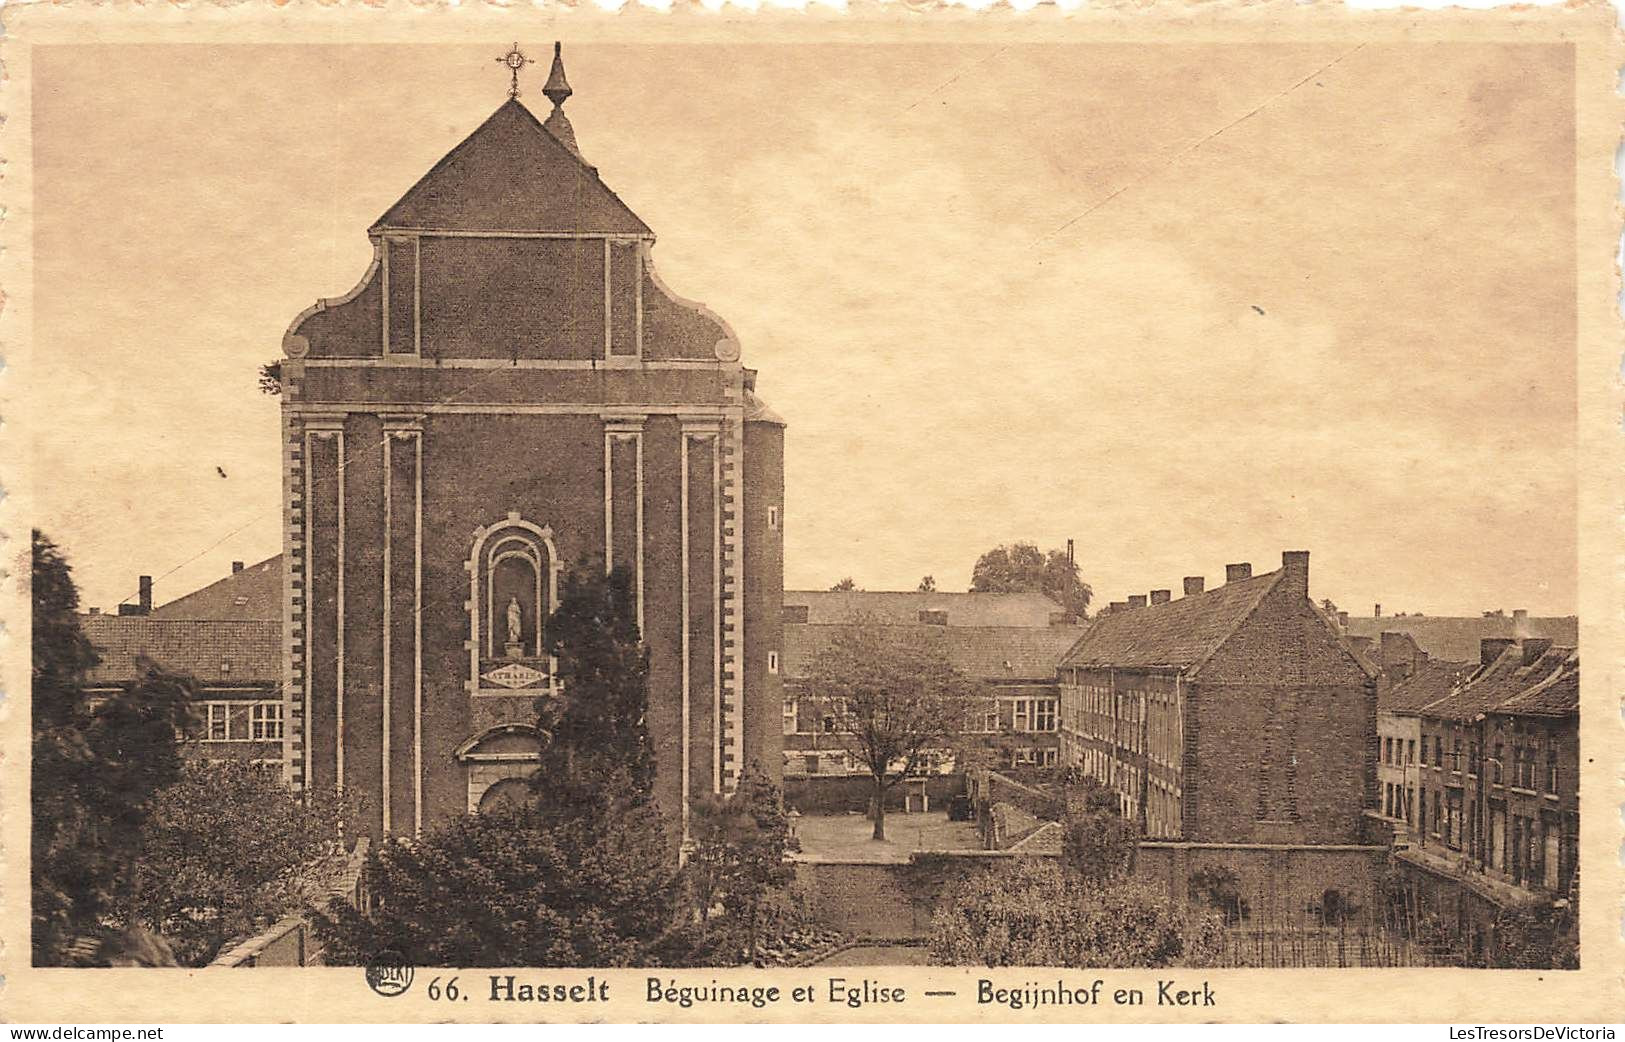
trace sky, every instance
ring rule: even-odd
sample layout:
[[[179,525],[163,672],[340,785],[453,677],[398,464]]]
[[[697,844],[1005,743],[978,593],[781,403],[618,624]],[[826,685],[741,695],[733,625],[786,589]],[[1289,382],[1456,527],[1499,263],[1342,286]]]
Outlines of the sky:
[[[659,236],[652,256],[665,283],[728,319],[765,400],[786,419],[786,587],[823,588],[848,575],[866,589],[965,588],[977,555],[1000,542],[1075,543],[1080,570],[1102,604],[1245,560],[1270,571],[1286,548],[1311,550],[1311,593],[1353,611],[1574,613],[1577,599],[1572,64],[1565,48],[1483,44],[1141,45],[577,45],[565,40],[570,116],[584,156]],[[281,550],[277,402],[256,389],[257,366],[277,358],[286,325],[315,299],[347,293],[372,257],[364,229],[505,99],[504,39],[487,46],[76,46],[35,49],[35,522],[68,551],[86,603],[110,610],[152,573],[159,604]],[[524,99],[541,116],[548,41],[520,42],[535,57]]]

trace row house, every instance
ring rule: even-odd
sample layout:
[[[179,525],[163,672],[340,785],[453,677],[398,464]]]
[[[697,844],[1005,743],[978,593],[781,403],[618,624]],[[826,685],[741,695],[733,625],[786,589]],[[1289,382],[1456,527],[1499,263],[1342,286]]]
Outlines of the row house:
[[[1373,646],[1373,655],[1380,669],[1377,722],[1379,745],[1377,814],[1392,827],[1411,827],[1416,819],[1418,799],[1418,764],[1422,739],[1419,709],[1448,695],[1473,669],[1472,663],[1436,659],[1420,648],[1409,633],[1384,631],[1379,645]]]
[[[1082,630],[1055,602],[1041,594],[833,591],[786,591],[784,613],[784,776],[789,777],[867,773],[848,753],[832,717],[805,689],[818,657],[844,626],[879,625],[898,637],[937,644],[953,667],[983,682],[990,696],[970,714],[971,726],[951,748],[940,749],[930,767],[938,774],[966,770],[965,753],[971,752],[987,766],[1018,770],[1055,768],[1059,759],[1058,663]]]
[[[1206,591],[1203,577],[1186,577],[1183,598],[1161,589],[1128,600],[1090,626],[1060,664],[1062,762],[1117,789],[1125,815],[1135,819],[1147,838],[1218,844],[1358,844],[1364,807],[1376,791],[1376,669],[1341,637],[1337,627],[1308,597],[1309,554],[1289,550],[1278,571],[1254,576],[1250,564],[1229,565],[1225,585]]]
[[[1419,849],[1411,855],[1421,863],[1441,855],[1454,865],[1470,867],[1488,879],[1515,887],[1525,896],[1568,897],[1577,882],[1579,769],[1578,654],[1576,648],[1554,645],[1549,638],[1484,639],[1478,668],[1444,696],[1416,709],[1420,739],[1414,774],[1418,782],[1413,834]]]

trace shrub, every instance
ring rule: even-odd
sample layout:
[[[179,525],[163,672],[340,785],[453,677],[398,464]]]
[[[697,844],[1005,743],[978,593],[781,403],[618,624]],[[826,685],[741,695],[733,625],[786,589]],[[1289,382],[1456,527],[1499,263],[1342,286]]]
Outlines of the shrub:
[[[1175,904],[1158,888],[1136,879],[1119,879],[1103,884],[1066,869],[1049,858],[1023,858],[972,877],[958,885],[933,919],[929,950],[934,962],[947,965],[1106,967],[1210,966],[1220,953],[1223,924],[1217,915],[1190,911]]]

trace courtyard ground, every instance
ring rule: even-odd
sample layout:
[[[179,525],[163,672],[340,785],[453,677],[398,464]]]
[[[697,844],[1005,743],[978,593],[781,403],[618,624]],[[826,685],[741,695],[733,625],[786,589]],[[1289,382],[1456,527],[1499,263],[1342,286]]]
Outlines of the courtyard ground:
[[[911,814],[888,813],[885,820],[886,840],[872,840],[873,823],[861,814],[829,815],[803,815],[797,821],[797,833],[801,843],[801,858],[808,860],[902,863],[915,851],[948,851],[981,850],[981,842],[975,822],[950,822],[945,812]]]

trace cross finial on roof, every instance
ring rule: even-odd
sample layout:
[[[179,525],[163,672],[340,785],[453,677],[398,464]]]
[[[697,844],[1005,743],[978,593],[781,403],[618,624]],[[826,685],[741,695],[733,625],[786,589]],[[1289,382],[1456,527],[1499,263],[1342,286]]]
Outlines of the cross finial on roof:
[[[555,40],[554,55],[548,79],[542,92],[551,100],[556,108],[562,105],[565,100],[571,96],[573,92],[566,79],[561,53],[561,43]]]
[[[517,99],[521,93],[519,86],[518,77],[520,71],[526,64],[533,64],[534,60],[527,57],[520,51],[516,41],[508,53],[494,60],[505,65],[511,72],[511,85],[508,93],[510,98]]]

